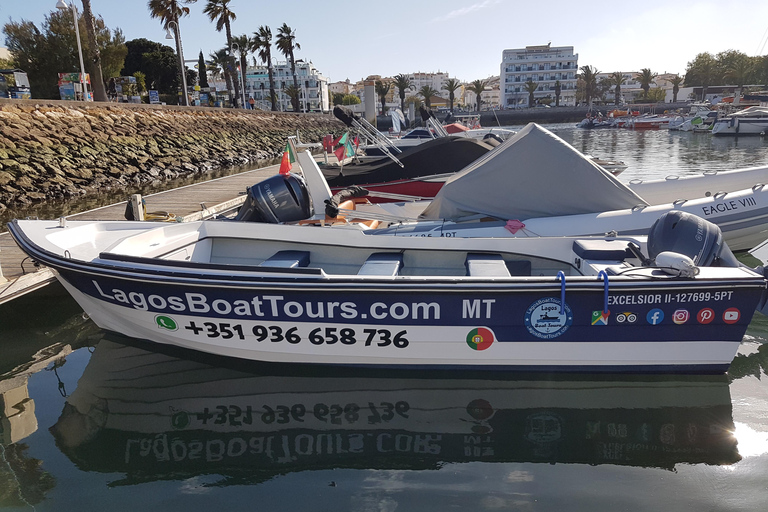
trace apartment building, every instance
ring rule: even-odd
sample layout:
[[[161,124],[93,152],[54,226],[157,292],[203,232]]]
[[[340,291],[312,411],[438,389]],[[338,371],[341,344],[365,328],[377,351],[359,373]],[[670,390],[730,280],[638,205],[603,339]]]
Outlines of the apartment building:
[[[529,81],[537,83],[538,87],[534,94],[534,100],[548,97],[555,101],[555,85],[558,81],[560,85],[560,105],[576,105],[576,89],[578,69],[578,54],[574,53],[574,48],[570,46],[554,47],[549,43],[545,45],[531,46],[518,49],[507,49],[503,51],[500,69],[501,89],[501,102],[504,108],[519,108],[528,106],[529,94],[524,85]]]
[[[299,98],[301,109],[305,111],[330,111],[330,105],[328,91],[328,79],[321,74],[313,65],[311,61],[297,60],[295,66],[299,87],[301,94]],[[248,68],[245,79],[245,95],[246,99],[253,97],[259,107],[267,109],[271,108],[268,69],[266,65],[260,65]],[[284,90],[294,83],[289,62],[274,62],[273,67],[276,94],[280,111],[291,111],[290,99]]]

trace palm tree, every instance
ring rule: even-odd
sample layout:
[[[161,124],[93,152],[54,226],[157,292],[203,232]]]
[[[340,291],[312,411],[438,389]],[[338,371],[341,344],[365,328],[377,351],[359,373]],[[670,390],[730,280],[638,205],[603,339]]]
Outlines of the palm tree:
[[[555,99],[555,106],[558,107],[559,105],[559,101],[562,89],[562,85],[559,80],[556,80],[555,85],[554,83]]]
[[[480,112],[482,102],[481,95],[487,85],[487,80],[482,80],[478,79],[473,81],[467,88],[471,91],[475,93],[477,102],[477,111]]]
[[[592,66],[587,65],[580,68],[581,72],[578,76],[583,80],[584,87],[585,98],[591,110],[592,104],[592,100],[597,91],[597,76],[600,72]]]
[[[375,92],[379,97],[381,104],[381,112],[382,116],[385,112],[386,104],[386,96],[391,88],[391,81],[380,80],[375,82]]]
[[[296,37],[295,33],[285,22],[278,30],[278,34],[276,38],[276,45],[280,52],[284,54],[288,60],[290,65],[294,83],[294,87],[299,90],[298,80],[295,69],[295,63],[294,50],[296,49],[300,50],[301,48],[299,44],[295,41]],[[291,96],[292,102],[295,101],[293,105],[294,111],[298,111],[298,96],[295,99]]]
[[[656,85],[655,84],[655,79],[658,75],[657,73],[653,73],[649,68],[643,68],[638,75],[637,79],[640,84],[641,88],[644,92],[644,97],[647,98],[652,84]]]
[[[614,87],[614,97],[615,105],[619,105],[621,96],[621,85],[627,82],[627,78],[619,71],[615,71],[610,75],[609,80],[610,84]]]
[[[210,54],[212,66],[215,66],[216,72],[215,74],[218,74],[218,69],[223,70],[224,77],[226,82],[228,91],[232,91],[232,79],[230,62],[231,64],[231,56],[226,47],[219,50],[214,53]]]
[[[462,87],[462,83],[458,79],[450,78],[445,83],[441,89],[448,91],[449,96],[450,110],[452,112],[454,108],[455,92]]]
[[[207,15],[212,22],[216,21],[216,30],[220,32],[225,29],[227,44],[231,54],[233,40],[231,30],[231,22],[236,19],[235,13],[230,10],[229,6],[230,0],[208,0],[203,12]],[[229,68],[230,74],[235,77],[231,80],[234,82],[235,98],[234,104],[238,103],[240,96],[240,85],[234,69],[234,56],[230,54],[230,58],[227,62]]]
[[[284,88],[283,92],[290,98],[292,107],[294,112],[299,112],[299,98],[301,91],[299,87],[295,85],[291,84]]]
[[[739,105],[741,93],[744,85],[750,78],[753,73],[754,67],[753,63],[748,56],[739,57],[730,67],[728,67],[724,75],[725,79],[737,85],[737,89],[734,95],[734,105]]]
[[[534,103],[534,94],[538,87],[538,83],[534,82],[530,79],[524,84],[524,88],[529,95],[528,102],[528,107],[531,108]]]
[[[174,38],[176,43],[176,51],[179,62],[179,70],[186,70],[183,60],[182,45],[181,39],[179,19],[183,16],[188,16],[190,12],[188,5],[196,2],[198,0],[149,0],[148,5],[151,17],[160,19],[164,29],[169,30],[169,23],[174,22],[177,37]],[[184,105],[188,106],[188,97],[186,91],[182,95],[182,101]]]
[[[412,89],[413,84],[410,78],[406,75],[402,74],[399,74],[394,76],[393,85],[397,88],[401,103],[401,111],[405,112],[405,103],[406,91]]]
[[[431,108],[431,98],[436,95],[437,95],[438,91],[437,91],[429,85],[425,85],[420,88],[418,92],[424,99],[425,104],[427,109]]]
[[[270,98],[272,106],[272,111],[278,111],[277,98],[275,90],[274,70],[272,66],[271,47],[272,36],[271,29],[267,26],[260,26],[257,32],[254,32],[254,36],[252,40],[252,48],[263,62],[267,65],[270,89]]]
[[[677,103],[677,96],[679,92],[681,85],[684,85],[684,78],[679,76],[680,75],[676,75],[668,81],[673,85],[673,103]]]
[[[239,56],[241,74],[243,91],[245,93],[246,86],[245,81],[247,65],[247,58],[248,54],[252,49],[253,44],[250,38],[245,33],[239,36],[233,37],[232,44],[238,48],[235,51]]]
[[[83,13],[88,41],[93,55],[93,79],[91,80],[93,91],[95,101],[108,101],[101,68],[101,56],[97,41],[96,36],[90,0],[82,0],[83,8]]]

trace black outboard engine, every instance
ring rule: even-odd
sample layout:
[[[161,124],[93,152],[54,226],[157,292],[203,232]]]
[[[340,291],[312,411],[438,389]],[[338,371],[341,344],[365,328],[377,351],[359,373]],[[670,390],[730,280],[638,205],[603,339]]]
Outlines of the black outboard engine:
[[[309,218],[313,215],[310,197],[305,184],[301,178],[292,174],[287,175],[277,175],[269,178],[248,188],[247,199],[237,214],[236,221],[272,223],[292,222]]]
[[[649,258],[654,261],[661,252],[672,252],[687,256],[698,266],[740,267],[740,264],[724,241],[720,227],[700,217],[684,212],[674,210],[664,214],[653,223],[648,234],[647,247]]]
[[[333,112],[334,116],[341,121],[348,127],[353,127],[354,123],[356,119],[355,114],[350,110],[337,105],[334,107]]]

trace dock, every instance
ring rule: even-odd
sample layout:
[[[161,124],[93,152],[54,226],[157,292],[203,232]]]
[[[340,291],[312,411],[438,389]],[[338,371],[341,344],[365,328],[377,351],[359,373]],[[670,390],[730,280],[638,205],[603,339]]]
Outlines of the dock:
[[[244,200],[247,187],[278,173],[279,164],[266,167],[260,168],[144,196],[147,212],[167,212],[174,215],[180,222],[187,222],[201,220],[240,206]],[[8,232],[0,233],[0,304],[4,303],[45,286],[55,279],[54,273],[46,267],[38,268],[17,246]],[[66,219],[76,221],[94,221],[123,220],[128,199],[126,196],[126,201],[66,216]]]

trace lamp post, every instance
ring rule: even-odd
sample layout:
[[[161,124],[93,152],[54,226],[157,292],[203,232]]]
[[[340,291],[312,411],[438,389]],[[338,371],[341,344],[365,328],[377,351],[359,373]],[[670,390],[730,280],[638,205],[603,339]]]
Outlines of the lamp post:
[[[245,109],[245,79],[244,81],[245,75],[245,70],[241,70],[238,76],[236,77],[240,84],[241,94],[241,108]],[[235,46],[239,54],[240,48],[237,43],[233,42],[230,47],[230,54],[234,57],[234,53],[231,47]]]
[[[77,9],[73,1],[69,6],[62,0],[57,0],[56,9],[63,10],[71,9],[74,17],[74,21],[78,50],[80,65],[80,82],[82,90],[82,99],[85,100],[86,87],[85,82],[85,70],[80,36],[78,19],[79,17]]]
[[[166,39],[174,39],[179,53],[179,63],[182,81],[183,90],[182,91],[182,104],[185,106],[189,106],[188,92],[187,88],[186,73],[184,62],[183,51],[180,38],[178,22],[171,20],[166,24]],[[175,27],[171,35],[171,26]]]

